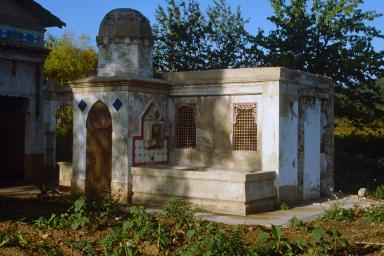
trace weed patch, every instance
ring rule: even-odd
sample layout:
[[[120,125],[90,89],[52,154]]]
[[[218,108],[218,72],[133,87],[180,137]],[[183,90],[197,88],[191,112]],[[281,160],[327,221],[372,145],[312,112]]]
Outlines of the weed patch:
[[[193,211],[191,205],[188,201],[182,199],[174,198],[169,200],[165,210],[167,216],[175,218],[183,222],[190,223],[193,219]]]
[[[78,229],[83,227],[91,221],[85,214],[86,200],[84,197],[81,197],[75,201],[73,206],[69,208],[67,212],[59,215],[52,214],[50,218],[41,217],[34,222],[39,228],[58,229],[63,228],[67,228],[69,227],[73,229]]]
[[[348,209],[343,208],[338,204],[333,204],[325,213],[323,217],[325,219],[329,220],[346,221],[350,220],[354,218],[354,211],[352,208]]]
[[[380,222],[384,223],[384,206],[378,206],[366,210],[364,214],[364,216],[368,221],[372,223],[379,222]]]
[[[384,184],[379,186],[378,186],[373,193],[373,196],[378,199],[384,199]]]

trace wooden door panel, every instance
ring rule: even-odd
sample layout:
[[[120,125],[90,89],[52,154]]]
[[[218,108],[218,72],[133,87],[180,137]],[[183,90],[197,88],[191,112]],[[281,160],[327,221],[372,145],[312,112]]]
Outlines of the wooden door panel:
[[[86,193],[93,197],[104,197],[110,195],[111,189],[112,158],[112,123],[109,111],[106,105],[100,101],[99,101],[94,104],[89,113],[87,121],[87,139],[86,182]]]

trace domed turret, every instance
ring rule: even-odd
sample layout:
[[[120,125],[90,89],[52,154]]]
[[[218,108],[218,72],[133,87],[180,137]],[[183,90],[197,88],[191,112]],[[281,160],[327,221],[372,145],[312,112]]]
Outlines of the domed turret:
[[[97,43],[99,50],[98,76],[112,76],[124,74],[129,75],[133,75],[145,77],[152,77],[152,53],[153,39],[152,30],[149,21],[144,15],[137,11],[132,9],[125,8],[123,9],[116,9],[109,12],[103,19],[100,25],[99,32],[97,39]]]

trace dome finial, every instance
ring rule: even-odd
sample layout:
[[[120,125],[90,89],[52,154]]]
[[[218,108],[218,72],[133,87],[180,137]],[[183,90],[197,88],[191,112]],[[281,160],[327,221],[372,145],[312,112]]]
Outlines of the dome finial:
[[[106,14],[100,25],[99,34],[96,40],[99,50],[98,76],[113,76],[123,74],[134,75],[146,77],[152,76],[152,51],[153,39],[151,26],[147,18],[142,14],[135,10],[127,8],[123,8],[113,10]]]

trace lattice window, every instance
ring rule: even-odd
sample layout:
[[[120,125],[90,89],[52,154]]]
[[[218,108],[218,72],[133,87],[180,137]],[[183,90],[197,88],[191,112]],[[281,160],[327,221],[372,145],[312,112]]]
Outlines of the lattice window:
[[[189,104],[187,105],[180,105],[176,106],[176,116],[175,121],[176,119],[175,128],[175,147],[178,149],[192,148],[196,148],[196,134],[195,111],[195,104]]]
[[[238,150],[257,151],[257,120],[256,103],[236,103],[233,107],[233,112],[234,110],[233,117],[233,150]]]

